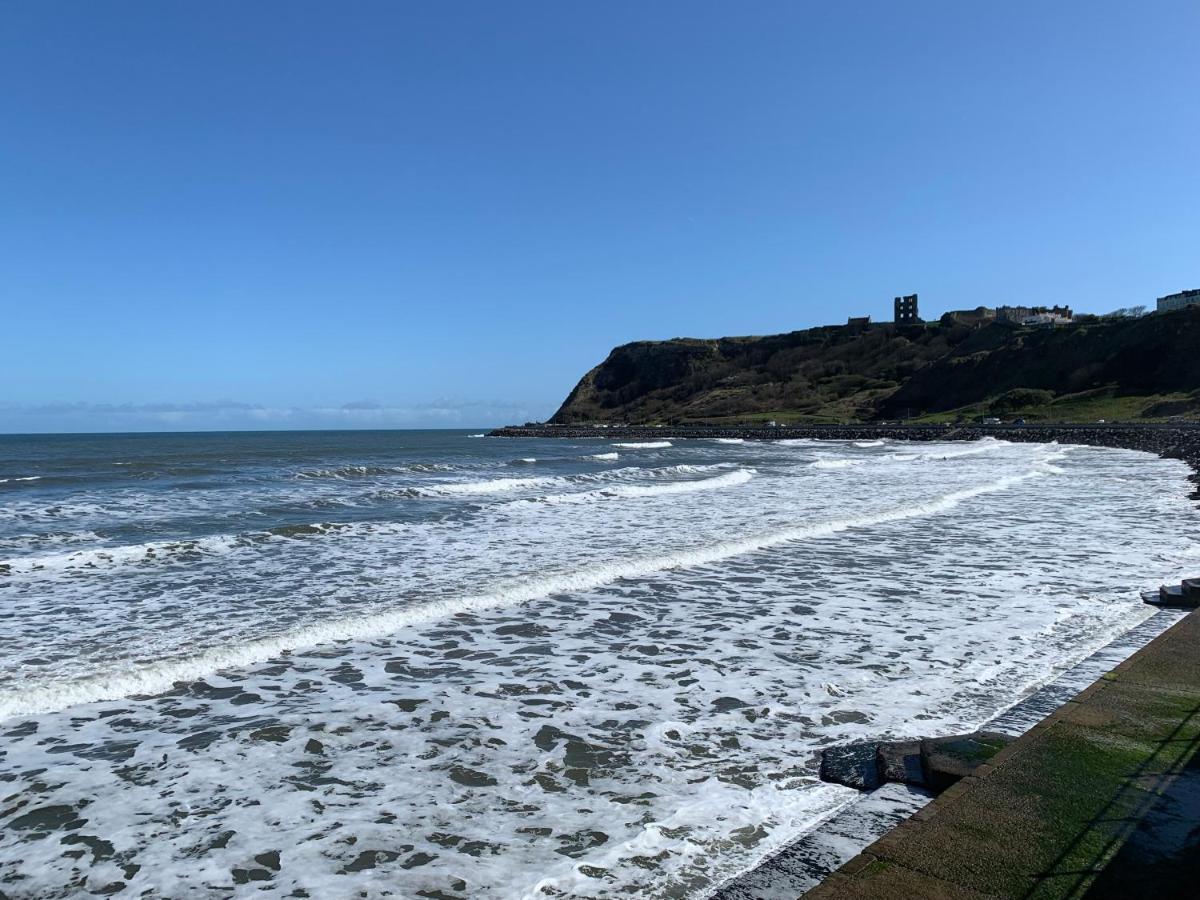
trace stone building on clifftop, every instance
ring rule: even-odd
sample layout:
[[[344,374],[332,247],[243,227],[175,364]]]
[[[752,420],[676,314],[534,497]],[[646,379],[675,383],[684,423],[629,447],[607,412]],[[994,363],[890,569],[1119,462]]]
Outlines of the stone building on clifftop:
[[[896,324],[917,324],[921,322],[918,313],[918,295],[914,294],[894,298],[894,320]]]
[[[1177,293],[1158,298],[1156,311],[1161,313],[1173,311],[1195,305],[1200,305],[1200,289],[1181,291]]]

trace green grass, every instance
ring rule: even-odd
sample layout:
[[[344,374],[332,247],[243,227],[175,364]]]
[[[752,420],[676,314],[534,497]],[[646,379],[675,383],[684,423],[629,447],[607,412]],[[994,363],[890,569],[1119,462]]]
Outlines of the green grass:
[[[1168,421],[1173,417],[1148,414],[1153,406],[1171,401],[1185,407],[1192,404],[1193,410],[1183,414],[1183,419],[1194,420],[1200,416],[1196,410],[1200,403],[1190,404],[1198,399],[1194,394],[1117,395],[1114,388],[1108,387],[1054,398],[1052,402],[1017,408],[998,416],[1008,421],[1023,417],[1029,423],[1048,422],[1089,423],[1103,419],[1107,422],[1145,422]],[[972,421],[985,416],[997,416],[991,408],[992,399],[956,409],[917,417],[914,422],[936,424],[966,420]]]
[[[996,398],[951,410],[917,416],[906,420],[914,424],[941,424],[978,421],[982,417],[998,417],[1007,422],[1021,417],[1030,423],[1092,423],[1102,419],[1108,422],[1162,422],[1181,418],[1188,421],[1200,420],[1200,392],[1144,395],[1118,395],[1112,386],[1054,398],[1048,402],[997,412],[993,407]],[[880,393],[888,392],[871,388],[843,398],[818,399],[801,409],[775,409],[723,415],[679,415],[676,424],[734,427],[741,426],[762,426],[771,420],[783,425],[851,424],[871,422],[871,410]],[[1154,415],[1147,413],[1160,404],[1171,404],[1170,410],[1184,410],[1180,416]],[[668,424],[666,419],[654,418],[649,424]]]

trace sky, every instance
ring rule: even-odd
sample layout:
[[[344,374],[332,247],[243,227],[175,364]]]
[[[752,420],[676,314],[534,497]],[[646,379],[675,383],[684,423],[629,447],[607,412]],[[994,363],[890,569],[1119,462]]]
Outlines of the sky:
[[[889,320],[893,295],[919,292],[924,316],[985,304],[1060,304],[1099,313],[1200,284],[1200,3],[1180,2],[765,2],[482,2],[277,2],[230,0],[3,0],[0,4],[0,432],[319,427],[474,427],[544,418],[613,346],[633,340],[777,333],[868,315]]]

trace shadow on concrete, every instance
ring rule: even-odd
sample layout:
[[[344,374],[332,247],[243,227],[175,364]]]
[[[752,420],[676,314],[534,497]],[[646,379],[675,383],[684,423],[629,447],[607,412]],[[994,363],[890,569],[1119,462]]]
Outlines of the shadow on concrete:
[[[1187,763],[1129,835],[1126,842],[1100,874],[1085,896],[1089,900],[1120,900],[1140,896],[1153,897],[1157,900],[1193,900],[1200,895],[1200,748],[1193,746]]]
[[[1034,876],[1034,885],[1023,895],[1025,900],[1045,896],[1051,884],[1050,894],[1057,897],[1081,897],[1090,900],[1128,900],[1135,897],[1153,897],[1157,900],[1194,900],[1200,896],[1200,734],[1186,738],[1189,724],[1200,716],[1200,706],[1196,706],[1158,746],[1155,753],[1138,766],[1100,812],[1087,823],[1048,869]],[[1092,842],[1099,831],[1110,835],[1083,866],[1079,865],[1081,849]]]

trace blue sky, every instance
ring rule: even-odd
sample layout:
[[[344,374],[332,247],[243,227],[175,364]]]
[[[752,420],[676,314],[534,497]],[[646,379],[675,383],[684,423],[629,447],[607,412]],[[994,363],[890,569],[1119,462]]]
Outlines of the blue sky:
[[[1060,303],[1099,313],[1200,284],[1200,4],[1181,2],[660,2],[160,2],[9,0],[0,18],[0,430],[477,425],[544,417],[613,345],[637,339],[781,332],[869,313],[887,319],[894,294],[920,291],[923,312],[1006,302]]]

